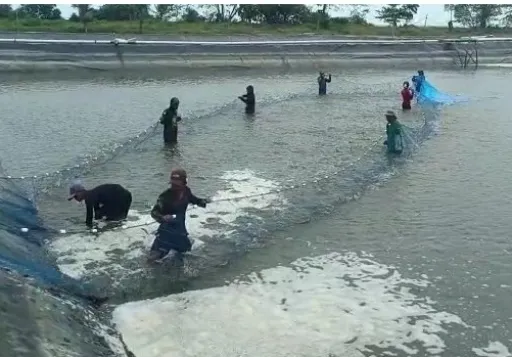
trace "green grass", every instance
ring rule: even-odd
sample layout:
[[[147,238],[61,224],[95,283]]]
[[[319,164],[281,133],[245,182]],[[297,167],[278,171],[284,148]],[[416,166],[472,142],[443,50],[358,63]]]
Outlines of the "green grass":
[[[144,21],[142,34],[177,35],[200,35],[204,36],[227,35],[294,35],[309,34],[371,36],[391,36],[391,28],[383,26],[330,23],[329,29],[321,29],[317,31],[316,24],[288,25],[275,26],[271,25],[254,25],[243,23],[234,23],[230,24],[220,23],[207,23],[203,22],[193,23],[180,22],[176,23],[163,22],[154,20]],[[83,24],[64,20],[58,20],[54,21],[33,19],[22,19],[18,21],[7,19],[0,19],[0,31],[75,33],[84,33]],[[487,29],[483,31],[473,31],[456,27],[451,34],[446,27],[405,27],[395,30],[395,36],[434,37],[450,37],[489,34],[500,35],[511,34],[511,30],[499,29]],[[139,33],[139,21],[95,21],[88,24],[88,33],[101,33],[134,34]]]

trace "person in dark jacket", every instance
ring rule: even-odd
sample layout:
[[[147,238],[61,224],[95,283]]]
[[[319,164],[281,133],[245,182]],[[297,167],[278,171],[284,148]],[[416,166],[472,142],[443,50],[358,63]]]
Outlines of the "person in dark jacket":
[[[156,236],[150,251],[150,260],[158,260],[164,257],[172,250],[183,253],[191,250],[192,244],[188,237],[188,232],[186,228],[186,211],[189,204],[193,204],[205,208],[209,200],[197,198],[191,191],[187,184],[187,174],[185,170],[181,169],[175,169],[171,171],[170,180],[171,187],[160,194],[150,214],[160,225],[157,230]]]
[[[330,83],[331,81],[331,74],[328,75],[328,78],[325,77],[325,73],[323,72],[319,72],[319,76],[317,79],[319,87],[319,95],[326,95],[327,87],[327,83]]]
[[[181,116],[178,115],[179,99],[175,97],[173,97],[170,102],[170,106],[163,112],[160,119],[160,123],[164,125],[163,136],[165,144],[173,144],[177,143],[178,129],[178,122],[182,120]]]
[[[246,104],[246,106],[245,110],[246,114],[254,114],[255,112],[255,98],[254,89],[252,85],[248,85],[246,89],[246,94],[243,95],[238,97],[240,100]]]
[[[87,210],[86,217],[86,223],[88,227],[92,226],[93,218],[98,220],[103,218],[108,221],[118,221],[126,218],[132,202],[132,196],[130,192],[119,184],[102,184],[90,190],[86,190],[84,186],[80,183],[76,182],[70,186],[68,201],[74,199],[79,202],[85,201]]]

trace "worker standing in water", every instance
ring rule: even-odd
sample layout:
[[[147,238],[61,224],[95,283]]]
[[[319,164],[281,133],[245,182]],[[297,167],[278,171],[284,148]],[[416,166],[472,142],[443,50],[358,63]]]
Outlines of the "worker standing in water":
[[[327,87],[327,83],[331,83],[331,74],[328,75],[328,77],[327,79],[324,72],[319,72],[319,76],[317,79],[319,87],[319,95],[326,95]]]
[[[403,151],[403,142],[402,127],[393,111],[387,111],[385,115],[387,121],[386,130],[387,139],[384,143],[387,147],[389,153],[396,154],[400,155]]]
[[[424,70],[418,70],[418,75],[413,76],[412,81],[415,85],[415,90],[418,95],[421,91],[423,83],[425,80]]]
[[[187,174],[185,170],[181,169],[175,169],[171,171],[170,180],[170,188],[160,194],[151,212],[151,216],[160,224],[157,231],[155,239],[150,250],[150,261],[158,260],[164,257],[172,250],[183,253],[191,250],[192,244],[188,237],[188,233],[186,227],[186,211],[189,204],[194,204],[204,208],[210,201],[207,199],[200,199],[193,195],[190,189],[187,185]]]
[[[170,102],[170,106],[163,112],[160,119],[160,123],[164,125],[163,136],[165,144],[177,144],[178,128],[178,122],[181,121],[181,117],[182,116],[178,115],[179,99],[175,97],[173,97]]]
[[[408,80],[403,83],[403,88],[401,92],[402,100],[402,109],[405,110],[410,110],[411,108],[411,101],[414,97],[414,93],[412,89],[410,88]]]
[[[246,104],[245,113],[248,114],[254,114],[255,112],[255,101],[254,86],[250,85],[246,87],[246,94],[243,95],[238,97],[240,100]]]
[[[70,187],[68,200],[74,200],[81,202],[85,200],[86,206],[86,225],[92,227],[93,217],[98,220],[103,218],[108,221],[118,221],[126,218],[132,202],[132,196],[130,192],[122,186],[118,184],[106,184],[100,185],[88,191],[80,182],[75,182]]]

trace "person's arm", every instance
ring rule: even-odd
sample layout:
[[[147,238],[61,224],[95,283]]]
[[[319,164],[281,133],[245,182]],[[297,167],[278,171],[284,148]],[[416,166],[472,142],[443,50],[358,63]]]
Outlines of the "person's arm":
[[[189,202],[200,207],[205,208],[207,204],[210,201],[207,199],[202,199],[197,197],[189,190],[188,189],[189,201]]]
[[[243,95],[238,97],[242,102],[247,103],[247,95]]]
[[[151,211],[151,217],[156,221],[159,223],[163,223],[164,221],[163,216],[164,218],[164,216],[162,212],[163,207],[162,196],[160,195],[157,200],[156,204],[153,207]]]
[[[329,78],[325,81],[328,83],[331,83],[331,74],[329,74]]]

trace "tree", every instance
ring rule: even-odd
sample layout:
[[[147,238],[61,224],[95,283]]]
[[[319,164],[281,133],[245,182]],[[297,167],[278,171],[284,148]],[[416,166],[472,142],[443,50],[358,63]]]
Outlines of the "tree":
[[[367,24],[366,17],[369,13],[369,9],[367,5],[351,5],[352,8],[350,14],[350,19],[351,23],[358,24]]]
[[[406,23],[412,20],[414,16],[417,12],[419,5],[415,4],[401,5],[391,4],[384,7],[377,11],[378,15],[376,17],[393,26],[395,29],[401,21]]]
[[[182,20],[189,23],[205,21],[206,19],[199,14],[195,9],[189,6],[188,5],[182,17]]]
[[[255,21],[261,21],[262,17],[261,18],[261,13],[259,7],[259,5],[246,5],[240,4],[239,7],[238,13],[240,17],[241,21],[251,23]]]
[[[159,5],[155,5],[155,8],[153,12],[155,15],[156,19],[163,21],[167,21],[172,17],[177,16],[182,9],[184,5],[174,4],[157,4]]]
[[[220,22],[231,22],[238,13],[240,5],[236,4],[214,4],[210,5],[202,5],[209,11],[210,19],[211,21]]]
[[[490,21],[495,20],[502,12],[502,5],[487,5],[483,4],[479,5],[468,5],[461,4],[459,5],[445,5],[445,11],[450,11],[453,15],[454,21],[466,27],[473,28],[481,27],[482,29],[487,27]]]
[[[60,8],[59,10],[55,4],[45,4],[39,5],[25,4],[20,6],[18,12],[23,16],[36,18],[44,20],[57,20],[62,18]]]
[[[10,17],[11,14],[13,10],[12,9],[11,5],[5,4],[0,4],[0,18],[6,18]]]
[[[83,25],[83,30],[86,34],[88,30],[87,24],[93,20],[93,12],[94,10],[91,5],[87,4],[73,4],[72,7],[76,9],[77,9],[79,22],[80,21]]]

